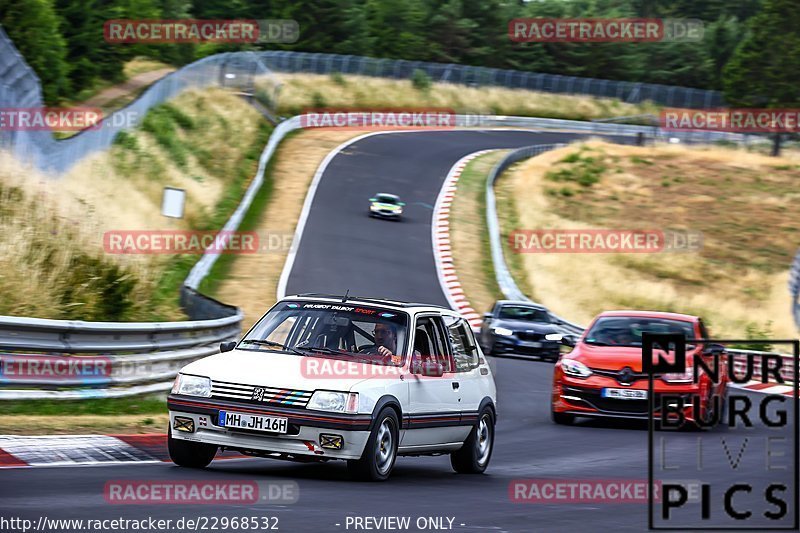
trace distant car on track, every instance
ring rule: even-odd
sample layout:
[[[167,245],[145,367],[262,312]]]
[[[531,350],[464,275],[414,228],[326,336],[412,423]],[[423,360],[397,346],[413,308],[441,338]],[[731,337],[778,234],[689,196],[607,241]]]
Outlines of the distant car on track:
[[[485,314],[480,333],[480,340],[484,353],[491,355],[513,354],[538,356],[545,360],[554,361],[558,359],[564,335],[562,328],[545,307],[525,301],[501,300],[496,302],[491,312]]]
[[[553,421],[559,424],[571,424],[577,416],[648,419],[648,374],[642,369],[642,336],[643,332],[681,334],[687,338],[708,339],[708,334],[702,320],[695,316],[671,313],[632,311],[613,311],[602,313],[593,320],[570,353],[564,355],[555,366],[551,404]],[[686,420],[696,424],[698,420],[709,426],[723,413],[727,392],[727,379],[722,371],[720,382],[716,385],[704,371],[694,384],[692,358],[704,357],[709,368],[714,368],[714,356],[719,357],[721,367],[727,364],[727,354],[720,344],[700,343],[695,345],[687,344],[687,372],[682,374],[668,374],[657,376],[654,382],[655,406],[660,405],[659,398],[662,393],[684,396]],[[700,397],[696,410],[692,400],[693,396]]]
[[[493,451],[496,396],[495,380],[467,321],[457,313],[444,307],[367,298],[347,298],[309,294],[285,298],[276,304],[238,343],[222,343],[221,353],[193,362],[181,369],[168,400],[170,419],[168,447],[171,460],[180,466],[202,468],[210,463],[220,447],[254,456],[307,461],[346,460],[354,477],[381,481],[389,477],[398,455],[450,455],[452,468],[459,473],[482,473],[487,467]]]
[[[369,215],[373,217],[389,218],[399,220],[402,216],[405,203],[400,200],[399,196],[387,193],[379,193],[370,198]]]

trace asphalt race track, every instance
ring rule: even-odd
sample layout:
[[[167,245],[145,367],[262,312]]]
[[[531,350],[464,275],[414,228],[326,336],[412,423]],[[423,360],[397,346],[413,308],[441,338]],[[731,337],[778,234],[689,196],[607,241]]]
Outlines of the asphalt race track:
[[[496,358],[492,362],[498,387],[499,417],[493,458],[486,475],[464,476],[452,472],[448,457],[400,458],[389,482],[368,484],[349,481],[344,463],[304,464],[257,459],[215,461],[206,471],[183,470],[168,463],[68,468],[34,468],[0,471],[0,516],[66,518],[149,518],[276,516],[281,531],[364,531],[346,526],[347,517],[410,516],[413,532],[419,517],[452,517],[452,531],[638,531],[647,530],[647,503],[590,502],[518,503],[511,500],[510,485],[518,479],[605,480],[647,481],[648,469],[648,431],[641,423],[584,421],[570,427],[553,425],[548,417],[552,364]],[[479,132],[449,132],[379,134],[355,143],[331,161],[318,187],[287,287],[287,294],[316,291],[396,298],[447,304],[435,274],[430,232],[431,212],[443,180],[453,163],[466,154],[485,148],[509,148],[540,143],[563,142],[570,135],[511,131]],[[657,473],[658,479],[697,480],[711,484],[711,519],[702,524],[761,527],[767,523],[761,513],[777,509],[763,499],[764,484],[778,480],[789,486],[782,498],[790,502],[788,519],[771,525],[787,527],[798,498],[792,487],[792,429],[768,430],[756,421],[757,429],[718,429],[708,432],[656,432],[656,465],[684,468]],[[298,502],[285,505],[222,506],[216,505],[111,505],[102,497],[107,480],[171,480],[175,479],[293,481],[300,485]],[[368,198],[376,192],[397,192],[407,204],[405,221],[397,222],[367,218]],[[724,490],[735,482],[750,482],[755,491],[734,496],[735,507],[753,511],[752,522],[731,522],[722,515]],[[701,525],[697,505],[687,511],[668,526]],[[774,442],[772,463],[767,462],[766,437],[787,437],[786,443]],[[784,470],[767,470],[771,466],[790,465]],[[698,455],[702,458],[703,471],[697,471]],[[702,436],[702,451],[698,453],[698,438]]]
[[[317,189],[286,290],[288,295],[304,292],[325,292],[342,295],[348,288],[351,295],[381,297],[448,305],[436,276],[431,240],[432,211],[444,179],[454,163],[463,156],[483,149],[514,148],[531,145],[566,142],[578,135],[513,131],[446,131],[442,132],[396,133],[368,137],[349,146],[330,162]],[[406,204],[402,222],[368,218],[368,199],[377,192],[397,193]]]

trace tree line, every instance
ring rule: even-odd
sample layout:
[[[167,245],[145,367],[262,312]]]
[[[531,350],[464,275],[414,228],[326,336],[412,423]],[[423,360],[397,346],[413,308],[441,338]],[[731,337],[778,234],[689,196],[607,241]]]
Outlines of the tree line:
[[[730,102],[761,107],[797,104],[800,99],[800,11],[793,0],[293,0],[0,0],[0,23],[42,81],[45,100],[50,104],[73,99],[83,90],[92,88],[98,81],[121,82],[125,62],[134,56],[147,56],[178,66],[216,52],[260,48],[361,55],[378,57],[454,63],[586,77],[664,84],[725,91]],[[296,43],[281,45],[182,44],[110,44],[104,39],[103,23],[110,19],[295,19],[300,25],[300,38]],[[508,36],[508,22],[515,18],[580,18],[624,17],[694,18],[704,21],[705,33],[701,42],[620,43],[513,43]]]

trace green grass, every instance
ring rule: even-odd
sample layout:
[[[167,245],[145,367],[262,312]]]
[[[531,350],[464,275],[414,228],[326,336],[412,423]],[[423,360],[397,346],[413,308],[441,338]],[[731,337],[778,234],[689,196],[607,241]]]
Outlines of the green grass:
[[[10,415],[40,415],[59,416],[82,415],[110,415],[163,414],[166,410],[166,393],[150,394],[138,397],[122,398],[70,400],[46,400],[2,401],[3,414]]]
[[[487,292],[494,295],[495,299],[502,299],[503,295],[496,281],[496,277],[492,259],[489,235],[485,217],[486,205],[485,185],[487,177],[485,173],[476,170],[476,165],[485,158],[496,157],[492,152],[478,157],[469,162],[464,168],[458,181],[459,194],[470,195],[477,198],[480,208],[481,247],[483,251],[480,262],[482,277],[481,281]]]
[[[602,175],[606,172],[607,168],[606,164],[599,158],[588,156],[581,156],[581,152],[574,152],[563,158],[560,162],[561,168],[547,172],[545,178],[551,181],[571,183],[576,183],[581,186],[587,188],[599,182]],[[563,195],[571,197],[571,193]]]

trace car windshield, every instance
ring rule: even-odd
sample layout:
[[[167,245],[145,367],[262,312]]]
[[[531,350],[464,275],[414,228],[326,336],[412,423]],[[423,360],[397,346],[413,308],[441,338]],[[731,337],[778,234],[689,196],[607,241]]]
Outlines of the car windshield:
[[[389,195],[380,194],[375,197],[379,203],[391,204],[395,205],[399,203],[399,198],[395,196]]]
[[[331,358],[344,357],[367,363],[401,365],[408,335],[408,318],[406,313],[345,303],[330,303],[299,301],[287,301],[277,305],[265,315],[238,345],[238,349],[269,352],[280,352]]]
[[[526,321],[532,322],[549,323],[550,319],[548,314],[545,310],[524,306],[503,306],[500,310],[498,318],[502,319]]]
[[[687,339],[694,338],[693,323],[685,321],[656,318],[626,317],[604,317],[597,320],[585,337],[585,343],[600,345],[641,347],[642,343],[642,336],[643,332],[666,334],[683,334]]]

